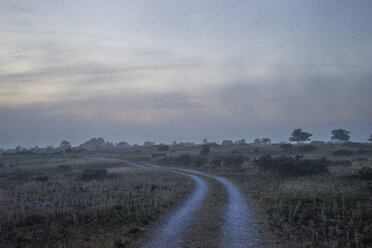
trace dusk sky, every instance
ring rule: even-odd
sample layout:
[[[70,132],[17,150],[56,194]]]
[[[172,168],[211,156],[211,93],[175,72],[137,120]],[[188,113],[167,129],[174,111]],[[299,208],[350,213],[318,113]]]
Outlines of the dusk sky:
[[[93,137],[103,137],[113,142],[124,141],[141,143],[146,140],[159,142],[188,141],[201,142],[203,138],[219,142],[224,139],[245,139],[249,142],[258,137],[270,137],[274,142],[287,141],[293,129],[300,128],[313,134],[312,140],[330,140],[331,129],[345,128],[351,132],[352,140],[364,142],[372,132],[372,0],[259,0],[255,1],[201,0],[190,1],[164,0],[107,1],[93,0],[0,0],[0,147],[57,145],[64,139],[77,145]]]

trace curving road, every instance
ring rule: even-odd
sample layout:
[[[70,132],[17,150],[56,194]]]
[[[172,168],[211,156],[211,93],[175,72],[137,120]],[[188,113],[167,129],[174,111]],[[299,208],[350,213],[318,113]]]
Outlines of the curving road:
[[[224,222],[222,227],[223,233],[223,239],[220,243],[222,247],[235,248],[242,248],[259,247],[259,241],[256,221],[250,207],[236,186],[226,178],[215,176],[202,172],[188,169],[170,168],[166,168],[151,164],[138,164],[125,161],[130,164],[142,168],[149,167],[153,167],[170,170],[189,176],[196,182],[196,190],[188,199],[180,209],[172,215],[168,222],[162,228],[155,232],[152,239],[144,247],[148,248],[153,247],[181,247],[186,233],[192,222],[193,216],[200,208],[202,203],[208,192],[208,187],[207,183],[197,175],[213,178],[223,185],[228,195],[228,202],[224,218]]]
[[[223,225],[223,230],[224,236],[221,245],[224,247],[238,248],[253,247],[258,247],[259,243],[257,228],[257,224],[251,209],[245,200],[243,196],[235,185],[227,179],[222,177],[210,175],[210,174],[188,169],[174,169],[177,170],[200,175],[213,178],[222,184],[226,190],[228,194],[228,204],[227,209],[225,215],[225,221]]]
[[[181,247],[184,240],[185,236],[189,229],[193,221],[193,215],[201,208],[202,202],[206,196],[208,191],[208,185],[205,180],[193,175],[186,175],[193,179],[196,183],[196,189],[194,193],[190,196],[180,209],[173,214],[169,220],[164,226],[154,233],[152,239],[144,246],[145,248],[156,247],[162,248],[171,247]]]
[[[202,203],[206,196],[208,192],[208,185],[206,181],[197,176],[183,173],[184,172],[175,172],[192,178],[196,184],[195,190],[188,198],[184,203],[170,218],[162,227],[155,232],[150,240],[147,244],[142,247],[147,248],[153,248],[155,247],[160,248],[177,247],[181,247],[187,233],[191,226],[193,221],[193,217],[201,207]],[[131,162],[125,160],[125,162],[131,165],[136,167],[143,168],[153,167],[160,168],[160,166],[149,164],[145,165]]]

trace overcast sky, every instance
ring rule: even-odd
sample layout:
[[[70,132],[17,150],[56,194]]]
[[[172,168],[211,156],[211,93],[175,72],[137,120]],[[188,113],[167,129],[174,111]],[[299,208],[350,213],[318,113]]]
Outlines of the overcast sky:
[[[214,141],[244,138],[249,142],[258,137],[268,137],[275,141],[287,141],[292,129],[299,128],[314,134],[313,140],[329,140],[331,129],[342,128],[350,130],[354,141],[365,141],[372,131],[372,1],[368,0],[251,0],[197,0],[193,1],[159,0],[128,1],[116,0],[67,0],[61,1],[39,0],[0,0],[0,147],[26,146],[56,144],[65,139],[76,145],[93,137],[103,137],[112,141],[142,142],[149,139],[157,142],[186,141],[200,141],[204,138]]]

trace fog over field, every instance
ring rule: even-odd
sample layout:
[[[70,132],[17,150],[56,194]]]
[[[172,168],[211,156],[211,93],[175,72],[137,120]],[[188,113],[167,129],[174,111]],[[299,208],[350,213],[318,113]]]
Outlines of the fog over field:
[[[331,129],[344,128],[351,131],[353,141],[365,141],[372,131],[372,0],[317,0],[313,1],[279,0],[225,1],[220,0],[186,1],[161,0],[157,1],[81,0],[50,1],[46,0],[0,0],[0,148],[23,146],[57,144],[64,138],[76,145],[92,137],[101,136],[113,141],[125,140],[132,143],[153,140],[157,142],[214,140],[246,138],[248,142],[257,137],[270,137],[274,142],[287,141],[291,131],[296,128],[302,128],[313,134],[312,140],[329,140]]]

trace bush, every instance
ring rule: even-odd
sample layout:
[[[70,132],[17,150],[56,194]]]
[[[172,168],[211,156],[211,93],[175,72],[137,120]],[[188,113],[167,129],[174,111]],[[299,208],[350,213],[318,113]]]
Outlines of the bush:
[[[372,154],[372,150],[359,149],[358,151],[357,149],[357,153],[360,154]]]
[[[363,162],[368,162],[368,159],[366,158],[355,158],[351,161],[360,162],[365,163]]]
[[[100,180],[101,180],[105,179],[108,175],[108,173],[106,169],[86,169],[79,175],[79,179],[83,181]]]
[[[167,155],[164,153],[156,153],[152,154],[153,159],[154,158],[159,157],[164,157]]]
[[[169,150],[169,146],[167,145],[162,144],[158,146],[157,149],[159,151],[168,151]]]
[[[66,150],[65,148],[65,153],[79,154],[83,152],[85,150],[81,148],[67,148]]]
[[[317,150],[317,147],[313,145],[309,144],[305,144],[307,145],[302,145],[298,146],[294,149],[296,149],[296,151],[303,152],[309,152]]]
[[[203,145],[203,146],[200,152],[201,155],[206,156],[209,154],[210,150],[210,149],[209,145]]]
[[[358,172],[359,178],[363,180],[372,180],[372,168],[368,167],[365,167],[361,168]]]
[[[330,165],[341,166],[350,167],[352,164],[352,162],[348,160],[339,160],[335,161],[330,161]]]
[[[243,156],[239,155],[237,156],[227,156],[223,157],[223,164],[227,166],[241,166],[243,164],[244,160]]]
[[[71,170],[71,166],[67,165],[60,165],[57,167],[57,171],[61,172],[65,172]]]
[[[312,159],[304,159],[300,156],[292,157],[284,157],[273,158],[270,156],[263,156],[258,159],[253,161],[254,164],[259,167],[260,170],[265,171],[269,170],[283,176],[303,176],[316,174],[326,172],[328,172],[329,160],[324,158],[311,160]]]
[[[345,149],[341,149],[334,151],[332,154],[335,156],[352,156],[353,154],[353,152],[349,150]]]
[[[244,157],[240,155],[229,155],[231,156],[216,157],[211,160],[211,164],[217,166],[221,166],[221,165],[233,167],[234,166],[240,166],[242,165],[244,161]]]
[[[191,155],[189,154],[185,154],[175,158],[174,161],[175,165],[182,165],[180,166],[186,165],[190,165],[191,163]]]
[[[222,159],[220,158],[214,158],[211,160],[211,164],[215,166],[221,166],[222,164]]]
[[[33,179],[36,181],[38,181],[44,183],[47,181],[48,181],[49,177],[48,175],[40,175],[42,176],[38,176]]]
[[[283,151],[287,152],[293,150],[293,145],[288,143],[289,144],[283,144],[279,145],[279,148]]]
[[[192,163],[195,165],[200,167],[205,165],[208,161],[208,159],[202,156],[194,156],[196,157],[192,157]]]

